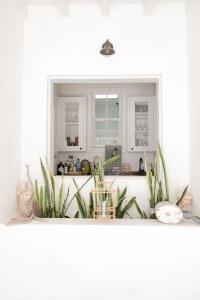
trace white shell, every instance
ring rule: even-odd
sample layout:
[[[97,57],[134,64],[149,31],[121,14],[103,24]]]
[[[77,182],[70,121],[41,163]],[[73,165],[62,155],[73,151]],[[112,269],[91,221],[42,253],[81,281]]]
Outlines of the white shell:
[[[155,208],[155,211],[157,219],[161,222],[167,224],[177,224],[182,221],[183,217],[183,215],[182,211],[177,205],[167,202],[169,201],[164,201],[159,203],[158,203]]]

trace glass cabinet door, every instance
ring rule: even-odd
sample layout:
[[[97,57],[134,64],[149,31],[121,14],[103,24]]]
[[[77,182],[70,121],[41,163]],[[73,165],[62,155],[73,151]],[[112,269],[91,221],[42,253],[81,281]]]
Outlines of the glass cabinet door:
[[[77,97],[73,97],[71,98],[60,98],[60,111],[59,115],[61,119],[60,120],[60,145],[61,151],[84,151],[86,142],[85,141],[85,98]]]
[[[98,147],[102,147],[106,145],[115,144],[119,144],[120,140],[120,108],[119,97],[118,95],[114,95],[108,94],[110,95],[95,95],[95,146]]]
[[[79,103],[77,102],[65,102],[64,106],[65,128],[65,143],[67,147],[78,147],[80,142],[79,129],[80,124],[79,123]]]
[[[129,101],[129,151],[155,151],[155,141],[156,133],[154,127],[154,97],[149,97],[145,98],[130,98]]]
[[[134,136],[135,142],[135,147],[148,147],[149,145],[149,107],[148,102],[144,102],[138,103],[140,102],[135,102],[135,138]]]

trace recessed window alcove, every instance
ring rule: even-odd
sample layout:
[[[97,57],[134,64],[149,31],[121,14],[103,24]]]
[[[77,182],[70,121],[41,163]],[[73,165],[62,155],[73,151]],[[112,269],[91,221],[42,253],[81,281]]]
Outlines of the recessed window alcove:
[[[53,77],[49,78],[48,116],[48,133],[47,152],[52,172],[57,176],[57,166],[61,161],[64,165],[71,157],[77,162],[86,161],[91,162],[100,159],[105,159],[110,145],[115,149],[120,149],[121,153],[120,169],[116,173],[112,169],[108,175],[123,175],[123,167],[128,165],[131,170],[130,175],[137,175],[139,168],[139,160],[144,157],[144,151],[153,167],[153,165],[157,142],[161,140],[161,76],[133,76],[131,77],[69,77],[59,78]],[[65,175],[81,175],[81,168],[72,170]]]

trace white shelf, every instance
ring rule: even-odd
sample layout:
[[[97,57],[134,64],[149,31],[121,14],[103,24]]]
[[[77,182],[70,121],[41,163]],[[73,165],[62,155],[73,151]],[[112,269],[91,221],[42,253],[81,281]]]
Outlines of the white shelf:
[[[137,112],[134,114],[139,115],[146,115],[147,117],[148,113],[149,112]]]
[[[96,137],[96,139],[100,139],[111,140],[118,140],[120,138],[107,137]]]
[[[65,123],[65,125],[79,125],[79,123]]]
[[[101,132],[109,132],[107,131],[112,132],[118,132],[118,130],[113,130],[109,129],[105,130],[100,130],[96,129],[96,131]]]

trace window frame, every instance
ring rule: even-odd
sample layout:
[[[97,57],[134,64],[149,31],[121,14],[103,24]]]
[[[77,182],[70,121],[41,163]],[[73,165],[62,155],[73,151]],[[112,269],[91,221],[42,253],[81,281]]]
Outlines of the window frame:
[[[96,144],[96,121],[102,121],[100,120],[110,121],[114,120],[119,122],[119,127],[118,132],[119,136],[118,139],[118,143],[115,145],[121,144],[122,140],[121,138],[122,134],[122,119],[121,115],[122,99],[121,93],[120,93],[117,91],[106,91],[108,90],[99,92],[97,92],[92,94],[92,117],[93,130],[92,135],[92,147],[94,148],[103,149],[105,148],[105,144],[99,145],[100,144]],[[108,118],[107,113],[107,104],[106,107],[106,118],[96,118],[96,108],[95,110],[96,104],[96,100],[95,96],[98,95],[107,95],[105,96],[112,95],[118,95],[119,107],[119,117],[117,118]],[[107,143],[106,145],[108,145]]]

